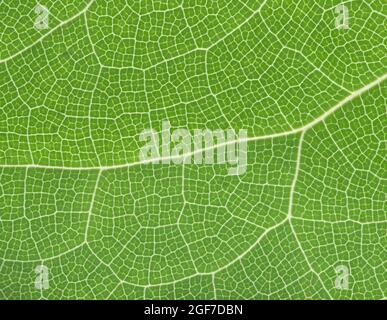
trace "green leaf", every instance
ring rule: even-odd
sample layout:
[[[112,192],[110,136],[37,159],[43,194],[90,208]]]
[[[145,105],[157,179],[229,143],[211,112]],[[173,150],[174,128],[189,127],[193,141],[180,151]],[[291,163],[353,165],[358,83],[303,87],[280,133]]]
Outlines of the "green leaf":
[[[379,0],[343,2],[349,16],[348,28],[336,28],[338,1],[242,0],[234,1],[150,1],[51,0],[40,3],[48,9],[48,28],[36,28],[36,1],[0,1],[0,248],[0,299],[382,299],[387,297],[386,119],[386,5]],[[229,175],[230,164],[156,163],[139,159],[141,147],[140,135],[146,128],[161,132],[165,120],[171,124],[171,130],[247,130],[247,168],[241,175]]]

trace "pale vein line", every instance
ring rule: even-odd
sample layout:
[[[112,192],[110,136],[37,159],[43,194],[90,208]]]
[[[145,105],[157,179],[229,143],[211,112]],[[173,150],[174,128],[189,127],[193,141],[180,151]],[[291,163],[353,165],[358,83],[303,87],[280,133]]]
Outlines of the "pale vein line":
[[[84,241],[87,242],[87,239],[90,222],[93,208],[95,203],[95,200],[97,192],[99,186],[99,182],[102,174],[102,171],[99,171],[96,179],[95,186],[93,193],[89,210],[88,215],[88,217],[85,229],[85,237]]]
[[[150,287],[174,284],[200,275],[211,275],[212,279],[219,272],[229,267],[239,261],[258,245],[260,241],[268,235],[271,231],[288,222],[293,233],[298,246],[311,272],[315,274],[319,280],[324,290],[332,300],[330,292],[327,289],[319,274],[315,271],[310,262],[303,249],[291,222],[293,205],[293,198],[299,173],[301,164],[302,146],[306,131],[311,128],[316,124],[322,121],[332,113],[346,103],[383,81],[387,77],[385,75],[359,90],[356,91],[344,99],[310,124],[304,126],[302,130],[296,129],[296,132],[302,131],[301,132],[300,140],[297,152],[296,167],[294,176],[290,190],[289,205],[287,218],[277,224],[272,226],[264,231],[252,245],[248,249],[225,265],[212,272],[198,273],[173,281],[166,283],[142,285],[132,283],[124,281],[123,282],[136,286],[145,287]]]
[[[53,260],[69,253],[76,250],[86,244],[87,244],[87,239],[90,222],[93,208],[95,203],[95,200],[98,189],[99,183],[102,173],[101,169],[97,175],[97,176],[93,193],[89,209],[88,214],[85,230],[85,236],[83,242],[65,251],[53,256],[45,258],[34,259],[30,260],[24,260],[14,259],[0,258],[2,260],[8,262],[14,262],[27,263],[45,261]],[[39,255],[39,250],[38,253]]]
[[[149,164],[156,161],[180,159],[192,156],[198,153],[202,153],[207,150],[216,149],[223,146],[243,142],[247,142],[271,139],[292,135],[306,131],[312,128],[324,120],[336,111],[359,96],[382,83],[383,81],[387,79],[387,73],[386,73],[370,83],[359,89],[353,92],[340,101],[334,106],[318,117],[304,126],[287,131],[260,136],[236,139],[204,148],[192,151],[188,153],[174,156],[160,157],[129,163],[116,165],[92,167],[79,167],[57,166],[31,164],[11,165],[0,165],[0,168],[31,168],[50,169],[73,170],[77,171],[80,170],[102,170],[102,171],[115,169],[126,168],[138,165]]]
[[[321,68],[316,65],[300,50],[292,48],[287,46],[283,46],[284,48],[296,53],[302,56],[306,61],[308,63],[316,70],[319,72],[327,79],[331,82],[338,87],[342,89],[347,93],[350,93],[351,91],[336,81],[332,79],[326,74],[321,69]]]
[[[118,283],[114,288],[109,294],[106,298],[106,300],[109,300],[113,295],[114,294],[115,294],[119,287],[122,286],[122,282],[120,280]]]
[[[338,109],[358,96],[384,81],[387,75],[385,74],[369,84],[351,94],[337,104],[326,112],[305,126],[285,132],[244,139],[240,139],[210,147],[215,148],[232,143],[240,142],[244,140],[249,141],[255,141],[265,139],[270,139],[278,137],[285,136],[302,132],[298,152],[295,176],[291,187],[290,200],[288,215],[288,219],[291,219],[293,196],[300,166],[301,148],[304,135],[306,131],[324,120]],[[55,168],[75,170],[90,170],[99,169],[95,187],[91,203],[86,227],[85,240],[86,242],[91,213],[99,183],[99,180],[103,170],[127,167],[134,165],[149,163],[157,159],[153,159],[148,161],[141,161],[123,165],[83,168],[57,167],[53,166],[25,165],[21,167],[34,168],[47,168],[51,169]],[[75,19],[87,11],[94,1],[92,0],[84,9],[74,16],[61,23],[30,45],[24,48],[20,51],[11,56],[1,60],[0,63],[6,62],[21,54],[43,40],[53,32],[59,28]],[[213,283],[215,288],[214,277],[216,273],[226,268],[242,258],[252,249],[271,231],[287,221],[287,219],[267,229],[256,241],[251,247],[231,262],[215,271],[208,273],[198,273],[185,278],[189,278],[200,275],[212,275]],[[245,21],[230,33],[226,35],[213,44],[210,48],[223,40],[231,34],[240,28],[246,23],[259,11],[266,1],[264,1],[262,5]],[[304,256],[306,261],[313,273],[317,275],[321,282],[324,288],[329,294],[319,276],[313,269],[308,260],[303,250],[292,225],[290,224],[299,246]],[[175,157],[161,157],[157,160],[164,160],[190,156],[198,152],[202,152],[211,148],[204,148],[204,149]],[[83,243],[60,255],[55,256],[57,257],[63,255],[80,247],[85,243]],[[184,280],[183,278],[173,282],[174,283]],[[8,259],[2,259],[3,263]],[[168,284],[162,283],[156,286]],[[13,168],[18,166],[12,165]],[[8,167],[3,165],[1,167]],[[40,259],[36,261],[42,261]]]
[[[170,285],[199,276],[213,276],[217,273],[227,268],[241,259],[257,246],[257,245],[261,240],[265,238],[268,233],[277,228],[288,221],[288,219],[287,218],[277,224],[270,227],[270,228],[266,229],[250,247],[237,257],[225,265],[221,267],[216,270],[209,272],[202,272],[193,274],[173,281],[156,284],[150,284],[144,285],[133,283],[127,281],[123,281],[124,283],[140,287],[155,287],[159,286]]]
[[[312,219],[301,217],[292,217],[293,220],[297,220],[305,222],[309,222],[325,224],[341,224],[352,223],[357,224],[361,226],[367,225],[371,225],[386,224],[387,220],[383,220],[371,221],[367,222],[354,220],[349,218],[350,219],[331,221],[319,219]]]
[[[8,263],[27,263],[40,262],[44,262],[57,259],[74,251],[75,251],[80,248],[86,244],[87,243],[83,242],[63,252],[61,252],[53,256],[48,257],[46,258],[36,259],[24,260],[16,259],[2,258],[1,256],[0,260],[1,260]]]
[[[223,41],[251,20],[255,15],[259,13],[265,4],[266,4],[267,0],[265,0],[259,7],[258,9],[253,12],[249,17],[236,27],[217,40],[209,46],[207,48],[203,48],[197,47],[191,50],[185,52],[173,57],[164,59],[156,63],[144,68],[140,68],[133,65],[126,67],[120,67],[110,66],[100,63],[103,67],[115,69],[133,69],[142,71],[146,71],[168,62],[172,61],[190,54],[196,52],[202,51],[207,52],[218,44]],[[85,12],[88,10],[86,8]],[[0,62],[1,64],[1,59]]]
[[[162,60],[145,68],[142,68],[142,70],[146,71],[170,61],[180,58],[192,53],[202,51],[207,52],[220,43],[226,39],[243,26],[250,21],[253,17],[259,13],[265,4],[266,4],[267,0],[265,0],[259,7],[259,8],[252,13],[249,17],[236,27],[224,35],[209,46],[205,48],[203,48],[197,47],[193,49],[178,55],[177,56],[165,59]],[[133,66],[129,66],[128,68],[137,68]]]
[[[212,282],[214,293],[214,300],[217,300],[217,292],[216,287],[215,274],[213,274],[212,277]]]
[[[293,199],[296,186],[300,169],[301,162],[302,148],[303,140],[304,142],[305,131],[303,131],[300,137],[299,146],[298,145],[296,164],[295,171],[290,191],[289,202],[287,218],[289,222],[292,217],[293,203]]]
[[[216,270],[209,272],[199,272],[173,281],[156,284],[151,284],[143,285],[130,282],[121,279],[114,273],[118,280],[119,280],[123,283],[129,284],[134,286],[143,287],[153,287],[172,284],[192,278],[198,276],[213,276],[217,273],[227,268],[241,259],[257,246],[260,241],[265,238],[268,233],[289,221],[287,218],[277,224],[272,226],[265,230],[251,246],[241,254],[225,265],[221,267]],[[25,261],[21,260],[8,259],[4,258],[0,258],[4,262],[8,262],[27,263],[34,262],[47,261],[52,260],[65,255],[83,246],[83,245],[87,245],[92,254],[104,265],[108,267],[112,270],[110,265],[101,260],[89,246],[86,241],[70,249],[65,252],[60,253],[52,257],[42,259],[28,260]]]
[[[224,40],[238,30],[243,26],[249,22],[255,15],[259,13],[266,4],[268,0],[264,0],[257,10],[254,11],[248,18],[235,28],[216,41],[210,46],[206,49],[209,50],[216,45]]]
[[[87,246],[91,253],[100,263],[102,265],[106,266],[110,271],[113,275],[113,276],[117,278],[118,281],[122,283],[123,282],[117,274],[112,268],[109,264],[107,264],[93,251],[88,243],[86,243]]]
[[[296,241],[299,248],[309,268],[317,277],[322,287],[326,292],[330,298],[331,299],[333,299],[330,293],[326,287],[324,283],[319,274],[319,273],[316,272],[312,266],[305,252],[302,247],[301,242],[300,242],[292,224],[291,222],[290,225],[291,229]]]
[[[180,227],[180,221],[187,202],[186,200],[185,193],[185,165],[183,162],[182,167],[182,193],[183,203],[176,225],[177,223],[177,228],[187,249],[194,269],[197,274],[198,271],[196,265],[191,252],[190,248]]]

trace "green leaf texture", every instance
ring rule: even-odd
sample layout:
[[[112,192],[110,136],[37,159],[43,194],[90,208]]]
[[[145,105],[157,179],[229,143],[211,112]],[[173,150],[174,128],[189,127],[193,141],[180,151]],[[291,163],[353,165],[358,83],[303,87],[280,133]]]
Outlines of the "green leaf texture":
[[[34,28],[36,0],[0,0],[0,299],[382,299],[387,297],[386,72],[386,2],[382,0],[344,1],[349,11],[349,29],[337,29],[335,8],[342,2],[333,0],[130,0],[41,0],[49,11],[49,29]],[[246,173],[238,176],[228,175],[228,165],[154,164],[139,162],[139,134],[146,128],[160,129],[164,120],[170,121],[173,129],[248,129],[248,163]],[[49,288],[36,289],[36,268],[42,264],[49,269]],[[347,288],[336,288],[339,266],[344,266],[349,272]]]

